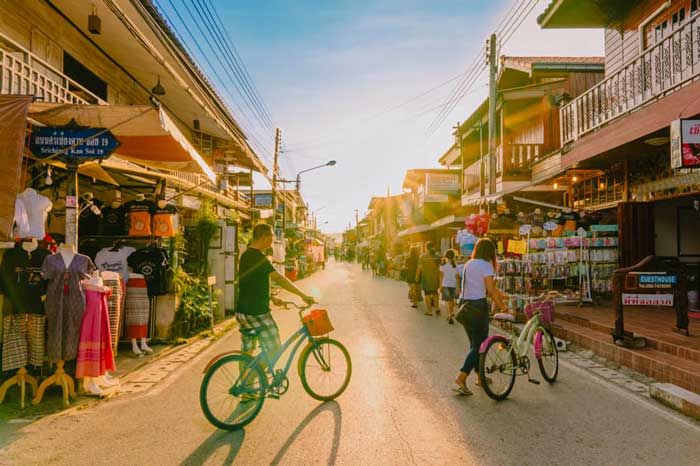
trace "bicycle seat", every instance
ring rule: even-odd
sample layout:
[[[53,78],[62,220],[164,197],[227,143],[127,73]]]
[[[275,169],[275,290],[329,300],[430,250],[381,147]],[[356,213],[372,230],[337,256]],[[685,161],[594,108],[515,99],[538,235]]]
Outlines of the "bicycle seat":
[[[509,313],[497,313],[492,317],[496,320],[504,321],[515,322],[515,316]]]

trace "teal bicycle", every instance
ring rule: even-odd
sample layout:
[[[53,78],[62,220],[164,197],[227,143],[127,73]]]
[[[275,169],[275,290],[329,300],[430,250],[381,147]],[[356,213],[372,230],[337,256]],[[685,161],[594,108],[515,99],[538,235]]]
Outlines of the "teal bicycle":
[[[306,343],[299,356],[297,368],[303,388],[312,397],[320,401],[331,401],[341,395],[348,386],[353,371],[350,355],[343,344],[324,335],[333,329],[325,311],[315,310],[305,316],[302,314],[311,306],[299,306],[293,303],[283,302],[284,307],[291,305],[297,308],[302,325],[282,346],[277,354],[269,355],[263,350],[254,357],[235,350],[215,356],[205,368],[203,380],[200,389],[200,405],[207,420],[222,430],[237,430],[253,421],[260,411],[266,398],[279,399],[289,388],[288,374],[297,351]],[[283,369],[274,369],[285,352],[293,346]],[[255,330],[250,330],[250,335],[255,335]]]
[[[482,387],[488,396],[498,401],[506,399],[513,389],[517,375],[526,375],[529,382],[539,385],[540,381],[533,379],[530,375],[530,361],[528,354],[530,346],[534,344],[534,351],[540,371],[544,379],[551,384],[555,382],[558,374],[559,360],[556,342],[549,328],[554,319],[554,300],[551,292],[538,298],[530,298],[530,302],[523,308],[528,320],[520,334],[516,334],[510,325],[510,336],[492,335],[483,342],[480,348],[479,375]],[[509,313],[499,313],[494,316],[495,320],[512,323],[515,318]]]

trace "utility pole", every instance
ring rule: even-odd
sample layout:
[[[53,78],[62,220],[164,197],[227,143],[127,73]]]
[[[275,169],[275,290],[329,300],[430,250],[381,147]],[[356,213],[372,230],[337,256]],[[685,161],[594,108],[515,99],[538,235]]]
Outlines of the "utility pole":
[[[462,137],[460,129],[462,124],[458,121],[456,125],[452,128],[455,129],[456,140],[456,144],[460,154],[461,168],[459,177],[460,183],[460,196],[464,193],[466,188],[465,184],[466,180],[465,171],[465,164],[463,150],[463,144]]]
[[[496,190],[496,168],[497,164],[496,155],[496,98],[497,100],[496,83],[497,69],[496,34],[491,34],[488,45],[489,49],[489,129],[488,133],[489,141],[489,194],[495,194]]]
[[[279,170],[278,157],[279,159],[280,133],[279,127],[275,131],[275,141],[274,152],[273,167],[272,190],[273,229],[277,232],[277,182]]]

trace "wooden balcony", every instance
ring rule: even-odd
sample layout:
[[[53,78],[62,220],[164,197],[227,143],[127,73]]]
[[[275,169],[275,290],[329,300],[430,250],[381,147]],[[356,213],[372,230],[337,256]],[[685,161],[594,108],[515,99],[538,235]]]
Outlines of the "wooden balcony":
[[[106,102],[44,61],[3,34],[0,34],[0,94],[32,95],[45,102],[75,104],[108,104]]]
[[[647,49],[617,72],[609,76],[597,85],[575,99],[561,109],[561,138],[563,144],[574,142],[584,135],[599,128],[609,122],[669,94],[700,75],[700,15],[695,15],[661,41]]]
[[[507,144],[497,148],[497,164],[496,169],[497,173],[497,177],[503,181],[530,181],[531,177],[531,173],[530,164],[544,154],[544,144]]]
[[[463,193],[466,194],[472,194],[478,192],[480,189],[481,169],[479,159],[477,161],[465,168],[464,172]]]

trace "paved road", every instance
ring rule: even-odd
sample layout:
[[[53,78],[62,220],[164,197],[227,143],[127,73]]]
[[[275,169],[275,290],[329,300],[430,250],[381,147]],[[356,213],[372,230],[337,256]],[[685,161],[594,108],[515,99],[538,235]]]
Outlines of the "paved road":
[[[334,403],[319,404],[304,393],[295,373],[289,393],[279,400],[267,400],[260,416],[243,431],[232,433],[216,431],[200,414],[197,396],[203,366],[214,353],[240,345],[237,332],[230,333],[146,393],[125,395],[91,408],[46,418],[24,427],[12,438],[1,443],[0,464],[103,465],[234,465],[290,464],[295,465],[404,465],[408,464],[463,465],[699,465],[700,453],[700,427],[644,398],[624,390],[564,361],[558,384],[536,386],[519,380],[509,400],[497,404],[478,391],[470,398],[454,397],[448,389],[463,358],[467,340],[460,326],[448,326],[442,319],[427,317],[408,306],[405,286],[390,279],[372,277],[353,264],[331,264],[328,269],[300,283],[322,297],[322,303],[332,311],[336,337],[346,343],[353,357],[354,377],[346,393]],[[283,335],[289,335],[297,324],[294,313],[281,311],[275,313]]]

